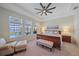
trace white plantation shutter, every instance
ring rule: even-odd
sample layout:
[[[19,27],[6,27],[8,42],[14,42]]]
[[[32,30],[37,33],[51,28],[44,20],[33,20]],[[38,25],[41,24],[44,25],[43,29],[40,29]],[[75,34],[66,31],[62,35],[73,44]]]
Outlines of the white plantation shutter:
[[[14,35],[16,35],[17,32],[19,34],[21,31],[21,23],[20,19],[16,18],[12,16],[9,16],[9,31],[11,34],[12,32],[15,33]],[[14,34],[12,34],[12,35],[13,35]]]

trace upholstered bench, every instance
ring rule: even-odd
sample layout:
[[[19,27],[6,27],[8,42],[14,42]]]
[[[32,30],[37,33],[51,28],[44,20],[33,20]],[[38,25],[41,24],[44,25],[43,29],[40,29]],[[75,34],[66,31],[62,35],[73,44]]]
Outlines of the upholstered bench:
[[[36,42],[38,46],[38,44],[41,45],[45,46],[51,49],[49,50],[52,51],[53,46],[53,42],[42,39],[38,39]]]

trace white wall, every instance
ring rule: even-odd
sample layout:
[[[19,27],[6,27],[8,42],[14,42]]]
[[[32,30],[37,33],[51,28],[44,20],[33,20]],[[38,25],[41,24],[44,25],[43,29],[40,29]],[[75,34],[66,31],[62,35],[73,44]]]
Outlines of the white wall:
[[[0,7],[0,37],[4,37],[4,38],[8,39],[9,32],[8,25],[8,18],[9,16],[13,16],[21,19],[22,18],[24,20],[29,20],[30,21],[40,23],[31,18],[26,16],[22,15],[19,14],[6,9]]]
[[[79,8],[75,13],[75,33],[76,43],[79,47]]]
[[[61,29],[62,26],[70,26],[72,32],[74,33],[74,20],[75,22],[74,17],[73,15],[71,16],[70,16],[62,18],[57,19],[53,19],[50,21],[45,22],[45,25],[59,25],[60,29]]]
[[[69,26],[70,28],[70,30],[72,38],[72,43],[74,40],[75,31],[74,28],[75,28],[74,23],[75,19],[74,21],[74,15],[70,15],[72,16],[69,16],[57,19],[53,19],[49,21],[46,21],[44,25],[46,26],[49,25],[59,25],[60,29],[61,30],[63,26]]]

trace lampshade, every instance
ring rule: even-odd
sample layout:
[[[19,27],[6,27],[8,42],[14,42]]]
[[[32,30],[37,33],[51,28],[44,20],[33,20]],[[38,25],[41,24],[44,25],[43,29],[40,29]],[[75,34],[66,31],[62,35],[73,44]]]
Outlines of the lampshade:
[[[63,26],[62,29],[62,34],[66,35],[70,35],[70,26]]]

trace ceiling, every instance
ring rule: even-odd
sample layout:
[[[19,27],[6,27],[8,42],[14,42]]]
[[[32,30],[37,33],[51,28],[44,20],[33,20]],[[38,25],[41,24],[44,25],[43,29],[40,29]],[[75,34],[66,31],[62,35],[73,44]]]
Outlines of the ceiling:
[[[23,15],[32,17],[32,18],[37,20],[40,21],[44,21],[53,20],[54,19],[63,17],[73,15],[74,10],[73,9],[73,8],[78,6],[79,8],[79,4],[77,3],[71,4],[73,3],[51,3],[53,4],[49,6],[52,7],[54,7],[55,5],[56,9],[50,10],[54,13],[50,14],[50,12],[47,16],[43,14],[42,16],[39,14],[37,14],[38,11],[33,8],[40,8],[41,10],[41,7],[39,3],[1,3],[0,6],[1,7],[5,8],[12,11],[19,13]],[[48,3],[43,3],[43,5],[48,5]]]

